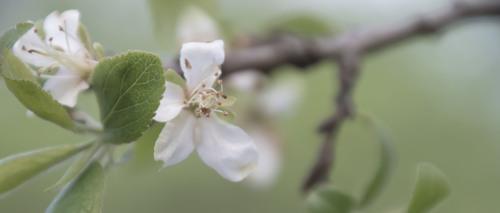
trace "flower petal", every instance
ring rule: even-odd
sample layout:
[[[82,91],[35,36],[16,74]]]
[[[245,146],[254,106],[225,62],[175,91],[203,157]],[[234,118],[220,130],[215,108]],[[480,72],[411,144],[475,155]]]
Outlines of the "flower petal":
[[[161,132],[156,142],[154,150],[154,157],[156,161],[160,160],[164,162],[164,167],[170,166],[178,163],[182,161],[187,158],[194,148],[193,138],[196,121],[196,119],[192,113],[188,111],[184,110],[179,113],[177,117],[167,123]]]
[[[203,81],[208,86],[212,86],[216,79],[215,73],[221,74],[220,73],[219,65],[223,63],[225,55],[224,54],[224,44],[222,40],[217,40],[210,42],[195,42],[183,43],[181,51],[180,63],[187,83],[188,89],[190,93],[198,87]]]
[[[253,169],[257,163],[258,154],[257,149],[251,137],[240,128],[224,121],[219,118],[215,115],[208,118],[199,118],[200,126],[199,124],[200,132],[199,139],[200,139],[197,150],[200,157],[205,163],[217,171],[223,177],[231,181],[240,181],[248,175]]]
[[[15,56],[17,56],[20,60],[24,62],[35,66],[44,67],[52,64],[57,61],[53,58],[49,57],[36,53],[41,52],[47,53],[47,47],[46,45],[35,32],[35,28],[34,27],[29,30],[22,36],[19,39],[14,45],[12,50]],[[29,51],[33,49],[35,51]]]
[[[211,41],[215,40],[218,36],[218,30],[216,22],[207,14],[200,8],[194,5],[190,5],[182,12],[179,18],[177,26],[177,38],[179,43],[191,42],[196,41],[198,42]]]
[[[61,104],[72,107],[76,105],[78,94],[79,92],[89,88],[89,84],[79,76],[73,72],[68,70],[64,67],[60,67],[59,71],[53,76],[47,80],[43,86],[43,89],[50,93],[54,99],[60,102]]]
[[[86,57],[85,56],[86,50],[78,35],[79,19],[80,13],[76,10],[68,10],[60,14],[56,11],[48,15],[44,21],[44,29],[46,36],[47,42],[55,46],[62,48],[65,52],[69,53],[74,54],[82,58]]]
[[[269,188],[273,184],[277,177],[281,169],[281,160],[282,158],[280,150],[278,146],[278,138],[271,129],[260,126],[254,126],[247,129],[250,136],[255,139],[255,143],[257,147],[259,155],[259,163],[254,170],[248,177],[248,180],[252,183],[254,187],[263,188],[261,189]]]
[[[160,122],[166,122],[176,117],[185,105],[184,103],[185,97],[184,90],[179,85],[166,81],[165,84],[165,89],[162,100],[160,101],[160,105],[156,111],[156,115],[153,119]]]

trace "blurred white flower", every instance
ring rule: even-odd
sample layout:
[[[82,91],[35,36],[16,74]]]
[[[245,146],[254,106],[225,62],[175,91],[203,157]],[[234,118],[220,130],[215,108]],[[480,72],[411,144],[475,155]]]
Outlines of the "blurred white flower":
[[[226,97],[222,92],[222,80],[217,80],[221,73],[219,66],[224,60],[223,41],[217,40],[209,43],[192,42],[183,44],[181,51],[180,63],[186,80],[187,88],[183,89],[180,85],[166,81],[166,89],[154,119],[161,122],[167,122],[156,142],[154,152],[155,160],[160,160],[164,162],[164,167],[176,164],[184,160],[196,148],[201,159],[225,178],[232,181],[239,181],[246,177],[253,169],[257,162],[257,149],[251,137],[238,127],[226,122],[217,116],[217,112],[227,116],[228,112],[219,108]],[[221,91],[215,90],[212,86],[216,82],[221,86]]]
[[[186,7],[179,18],[176,31],[177,35],[177,39],[180,44],[188,42],[196,42],[213,41],[219,37],[218,28],[216,22],[208,15],[198,7],[193,5],[189,5],[191,6]]]
[[[254,187],[263,189],[268,188],[274,183],[279,174],[281,170],[282,160],[282,155],[281,150],[279,144],[279,140],[276,136],[276,134],[261,126],[253,125],[253,126],[246,128],[248,133],[255,141],[258,150],[259,156],[259,163],[252,173],[247,177],[250,182]]]
[[[264,89],[259,95],[257,102],[258,107],[261,111],[263,113],[268,116],[272,116],[276,117],[288,115],[298,104],[302,97],[304,88],[302,79],[288,79],[288,80],[272,84]]]
[[[89,87],[87,80],[92,73],[94,67],[97,62],[93,60],[91,52],[85,48],[84,44],[79,36],[79,12],[76,10],[68,10],[60,14],[56,11],[48,15],[43,22],[43,29],[38,29],[34,27],[25,33],[13,46],[13,53],[23,62],[30,65],[35,75],[49,79],[44,84],[43,89],[47,91],[58,101],[62,104],[71,107],[75,106],[79,92]],[[58,67],[58,72],[54,75],[46,75],[45,73],[53,70]]]

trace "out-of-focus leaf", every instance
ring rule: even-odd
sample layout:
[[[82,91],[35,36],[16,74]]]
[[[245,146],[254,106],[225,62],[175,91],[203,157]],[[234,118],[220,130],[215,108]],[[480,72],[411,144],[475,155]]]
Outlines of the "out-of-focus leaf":
[[[73,182],[62,190],[50,205],[46,211],[46,213],[100,213],[102,210],[102,200],[104,192],[104,186],[105,180],[103,168],[101,166],[98,162],[94,162]]]
[[[156,110],[159,106],[160,100],[165,89],[165,79],[163,75],[163,67],[158,56],[148,53],[136,51],[131,51],[124,54],[103,60],[96,66],[92,81],[99,105],[104,131],[104,137],[108,142],[115,143],[126,143],[131,142],[139,138],[148,127],[151,122]]]
[[[221,106],[224,107],[230,107],[234,105],[237,101],[237,99],[233,96],[229,96],[226,98],[222,98],[221,101],[222,101]]]
[[[166,81],[168,81],[172,83],[176,84],[180,86],[185,90],[187,90],[187,86],[186,82],[178,73],[171,69],[169,69],[164,73]]]
[[[275,21],[271,22],[270,27],[269,25],[270,30],[278,30],[282,31],[314,36],[323,35],[328,35],[332,33],[332,28],[327,22],[322,20],[320,17],[316,17],[311,15],[304,14],[302,15],[296,15],[294,16],[281,18]]]
[[[191,5],[195,5],[200,8],[210,16],[216,19],[218,14],[217,11],[217,1],[213,0],[185,0],[181,1],[173,0],[149,0],[150,7],[152,11],[155,32],[156,38],[170,48],[174,47],[176,41],[175,37],[176,31],[175,31],[178,20],[181,14],[187,7]]]
[[[0,195],[11,190],[53,166],[65,160],[90,146],[92,144],[88,143],[84,144],[74,145],[76,144],[58,146],[35,151],[17,154],[0,160]]]
[[[355,202],[352,197],[330,186],[321,186],[309,195],[306,201],[308,211],[312,213],[347,213],[351,212],[356,203]]]
[[[61,104],[52,98],[52,96],[43,90],[38,84],[34,76],[26,66],[26,65],[22,62],[7,49],[1,60],[2,74],[9,89],[24,106],[41,118],[52,122],[64,128],[74,131],[75,129],[75,125],[67,112]]]
[[[411,201],[408,207],[408,213],[424,213],[428,212],[439,203],[449,196],[451,193],[451,189],[450,184],[444,173],[440,169],[433,165],[428,163],[420,163],[417,168],[417,178],[415,186],[414,185]]]
[[[33,23],[21,22],[23,23],[18,23],[15,28],[13,28],[4,33],[0,39],[0,54],[3,54],[5,50],[9,49],[13,48],[12,47],[18,39],[30,29],[33,27]]]
[[[101,147],[102,143],[98,142],[96,142],[88,149],[79,156],[71,165],[66,171],[60,179],[53,185],[47,188],[45,191],[48,191],[63,186],[72,180],[76,177],[82,172],[92,159],[94,155],[98,150]]]
[[[386,131],[384,127],[375,117],[371,116],[365,116],[379,137],[380,144],[379,163],[376,173],[366,189],[361,200],[360,205],[362,207],[364,207],[371,203],[376,197],[383,189],[390,178],[392,174],[395,164],[395,154],[391,138]]]

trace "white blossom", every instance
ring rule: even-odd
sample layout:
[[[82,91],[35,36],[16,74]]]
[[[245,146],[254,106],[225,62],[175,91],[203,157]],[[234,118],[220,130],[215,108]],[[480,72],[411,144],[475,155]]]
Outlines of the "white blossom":
[[[211,42],[196,42],[184,43],[181,50],[180,62],[186,81],[187,89],[166,80],[166,89],[154,119],[161,122],[167,122],[156,142],[154,152],[155,160],[164,162],[164,167],[176,164],[184,160],[196,148],[201,159],[225,178],[232,181],[239,181],[246,177],[257,164],[257,149],[251,137],[240,128],[225,121],[218,117],[216,112],[226,116],[228,112],[220,108],[226,97],[223,93],[221,80],[217,80],[221,73],[219,66],[221,65],[224,59],[223,41],[218,40]],[[213,86],[217,82],[221,91],[216,90]]]
[[[62,104],[72,107],[76,105],[78,93],[90,87],[86,80],[91,76],[94,67],[97,62],[92,58],[91,50],[87,50],[79,35],[79,12],[76,10],[68,10],[60,14],[56,11],[48,15],[43,22],[43,29],[39,29],[34,27],[26,32],[13,46],[13,53],[22,61],[31,67],[34,74],[40,77],[47,78],[43,88]],[[58,70],[55,75],[46,74],[54,70]]]

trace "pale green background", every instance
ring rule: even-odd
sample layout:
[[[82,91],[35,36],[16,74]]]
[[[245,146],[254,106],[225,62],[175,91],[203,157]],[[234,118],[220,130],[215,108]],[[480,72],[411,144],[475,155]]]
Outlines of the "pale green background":
[[[477,20],[470,24],[460,25],[435,36],[415,38],[379,52],[368,55],[363,62],[363,73],[356,90],[355,97],[358,108],[375,114],[389,126],[396,142],[398,161],[396,173],[382,197],[368,212],[381,212],[405,204],[409,196],[416,164],[423,161],[431,162],[439,167],[448,175],[453,187],[453,195],[434,212],[498,212],[500,208],[500,136],[500,26],[498,20]],[[293,117],[280,122],[287,138],[283,170],[275,186],[268,190],[254,190],[245,182],[235,184],[223,179],[193,155],[186,162],[159,172],[160,165],[139,166],[131,164],[114,169],[108,173],[104,207],[105,212],[304,212],[303,198],[299,195],[299,186],[315,157],[321,137],[314,132],[317,124],[331,112],[337,68],[333,63],[325,62],[312,67],[304,76],[307,80],[307,94]],[[153,37],[153,22],[147,1],[106,1],[20,0],[0,2],[0,31],[4,32],[20,21],[41,19],[54,10],[79,9],[82,15],[82,21],[88,29],[92,39],[117,52],[135,49],[150,51],[165,57],[175,50],[165,50]],[[304,1],[270,0],[244,1],[219,0],[220,18],[234,30],[261,33],[269,20],[293,13],[310,13],[323,18],[340,30],[371,23],[395,20],[436,6],[447,1],[378,0],[374,1],[328,1],[324,0]],[[75,136],[45,121],[25,116],[26,109],[9,93],[4,82],[0,80],[0,157],[53,145],[86,141],[87,137]],[[376,161],[374,135],[357,122],[349,122],[342,128],[333,180],[339,188],[358,195],[373,171]],[[0,212],[43,212],[57,192],[44,193],[43,189],[55,182],[63,170],[58,168],[0,199]],[[85,94],[81,96],[85,108],[97,115],[93,94]]]

